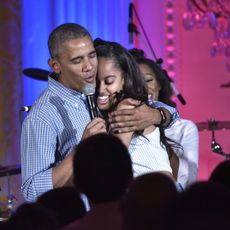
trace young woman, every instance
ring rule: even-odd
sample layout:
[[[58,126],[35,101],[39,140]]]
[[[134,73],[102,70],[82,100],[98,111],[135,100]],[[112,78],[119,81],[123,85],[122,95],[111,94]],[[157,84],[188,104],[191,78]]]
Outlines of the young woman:
[[[103,116],[108,121],[108,129],[110,132],[109,121],[109,113],[115,110],[126,109],[128,105],[126,103],[125,98],[131,98],[136,99],[147,105],[148,105],[148,95],[147,86],[142,76],[138,66],[131,54],[123,47],[117,43],[113,42],[108,42],[98,39],[96,39],[94,43],[98,58],[98,69],[96,94],[98,106]],[[156,171],[161,171],[166,173],[172,177],[173,171],[170,163],[170,159],[172,155],[171,147],[164,136],[160,137],[160,128],[153,124],[143,130],[136,132],[131,132],[123,134],[115,133],[115,135],[118,135],[128,148],[132,161],[134,173],[134,177],[146,173]]]
[[[175,153],[179,156],[179,165],[177,181],[184,187],[185,187],[195,181],[196,181],[198,172],[199,144],[199,139],[198,130],[194,122],[190,120],[184,119],[178,119],[171,127],[165,130],[166,136],[180,144],[183,148],[183,153],[180,148],[175,149]],[[148,88],[148,98],[151,100],[158,100],[163,102],[171,106],[176,107],[176,104],[170,99],[173,93],[170,84],[169,80],[165,74],[159,66],[152,60],[145,57],[143,51],[138,49],[131,49],[130,52],[137,62],[145,80],[147,84]]]

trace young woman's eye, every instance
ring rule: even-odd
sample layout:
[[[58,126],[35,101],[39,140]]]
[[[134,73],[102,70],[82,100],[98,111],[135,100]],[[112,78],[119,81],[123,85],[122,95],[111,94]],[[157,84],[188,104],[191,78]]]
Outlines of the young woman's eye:
[[[106,77],[104,81],[106,85],[110,85],[114,83],[116,77],[114,76],[110,76]]]
[[[110,80],[106,80],[105,83],[106,85],[110,85],[113,84],[113,80],[109,79]]]
[[[147,83],[153,81],[153,79],[147,79],[146,81]]]

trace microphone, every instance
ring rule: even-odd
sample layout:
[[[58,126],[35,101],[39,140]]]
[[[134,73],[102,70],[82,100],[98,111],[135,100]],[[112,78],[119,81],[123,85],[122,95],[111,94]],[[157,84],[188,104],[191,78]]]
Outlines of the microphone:
[[[22,106],[20,110],[20,111],[29,112],[32,106]]]
[[[171,88],[172,88],[173,92],[177,97],[179,101],[180,101],[182,105],[185,105],[186,103],[185,99],[183,97],[176,87],[174,83],[172,78],[170,78],[166,70],[163,69],[163,71],[168,80],[169,80]]]
[[[128,27],[129,39],[129,43],[132,44],[133,44],[133,31],[134,33],[133,28],[134,24],[133,23],[133,5],[131,2],[129,5],[129,20]]]
[[[185,99],[183,97],[176,87],[172,80],[171,80],[170,84],[173,90],[173,92],[177,97],[181,103],[183,105],[187,104],[186,103]]]
[[[86,97],[87,103],[89,110],[91,120],[96,117],[97,117],[97,110],[94,99],[95,90],[95,86],[92,84],[86,84],[83,89],[83,92]]]

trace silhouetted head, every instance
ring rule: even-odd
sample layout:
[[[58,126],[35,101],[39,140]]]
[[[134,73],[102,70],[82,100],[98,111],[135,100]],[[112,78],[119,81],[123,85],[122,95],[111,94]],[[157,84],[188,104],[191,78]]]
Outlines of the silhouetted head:
[[[41,204],[48,209],[53,212],[58,221],[60,226],[64,226],[70,223],[75,220],[83,217],[86,212],[86,209],[78,191],[73,187],[59,187],[61,188],[57,188],[50,190],[38,197],[37,202]]]
[[[230,160],[226,160],[217,165],[217,166],[213,171],[209,179],[210,181],[221,184],[229,188],[230,188]]]
[[[51,211],[40,204],[36,203],[24,203],[18,207],[13,215],[9,218],[7,229],[17,229],[32,230],[30,229],[37,230],[43,229],[46,230],[54,230],[58,229],[58,223],[55,217]]]
[[[179,195],[170,206],[167,211],[167,214],[163,218],[163,225],[165,226],[160,229],[165,230],[174,229],[181,230],[185,230],[183,229],[192,230],[200,230],[207,229],[212,230],[221,229],[230,229],[229,206],[230,208],[230,193],[228,189],[221,185],[205,181],[207,182],[198,182],[190,186],[188,189],[181,193]]]
[[[89,199],[90,203],[98,203],[114,201],[118,201],[122,197],[125,192],[128,185],[133,176],[131,160],[127,149],[120,139],[114,136],[106,134],[97,134],[86,139],[79,143],[79,144],[76,148],[74,159],[74,182],[77,188],[81,192],[86,194]]]
[[[127,192],[122,200],[122,208],[124,215],[124,223],[125,229],[129,230],[142,229],[154,229],[155,222],[158,222],[162,212],[166,209],[171,201],[178,195],[174,181],[169,176],[159,172],[154,172],[139,176],[133,179],[128,188]]]

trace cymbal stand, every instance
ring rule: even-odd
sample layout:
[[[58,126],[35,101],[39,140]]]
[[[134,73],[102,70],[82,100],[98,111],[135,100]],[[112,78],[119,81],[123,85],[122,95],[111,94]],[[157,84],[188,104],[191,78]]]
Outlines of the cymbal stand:
[[[17,198],[12,194],[11,193],[10,177],[9,173],[8,175],[7,173],[7,186],[8,192],[7,207],[8,217],[10,217],[12,213],[13,209],[13,200],[17,200]]]
[[[223,152],[222,148],[219,143],[216,142],[215,137],[215,131],[217,127],[217,123],[216,121],[212,119],[212,120],[209,121],[209,128],[212,132],[212,137],[211,148],[214,153],[217,153],[221,155],[226,157],[226,159],[230,159],[230,154],[228,154],[224,152]]]

